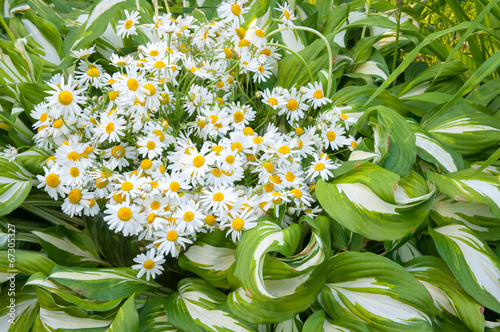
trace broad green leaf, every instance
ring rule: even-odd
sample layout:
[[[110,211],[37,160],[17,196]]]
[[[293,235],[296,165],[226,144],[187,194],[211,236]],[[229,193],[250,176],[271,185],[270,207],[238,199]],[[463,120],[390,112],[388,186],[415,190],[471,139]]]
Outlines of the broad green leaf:
[[[412,233],[424,219],[427,215],[434,199],[434,190],[430,191],[424,186],[419,194],[408,192],[409,187],[398,189],[398,183],[400,179],[398,175],[371,163],[365,163],[329,183],[318,181],[315,191],[321,205],[330,216],[347,229],[360,234],[370,239],[381,241],[396,240]]]
[[[12,332],[16,331],[23,332],[28,330],[33,323],[39,307],[38,306],[36,295],[32,287],[25,287],[21,282],[15,282],[15,290],[13,293],[9,290],[10,286],[7,283],[0,296],[0,325],[5,332]],[[16,301],[14,303],[10,302],[12,298]]]
[[[294,256],[300,237],[300,227],[296,224],[292,224],[287,228],[283,230],[273,222],[263,220],[254,228],[245,234],[235,253],[236,261],[233,273],[239,283],[239,287],[228,295],[228,303],[230,310],[238,316],[251,322],[260,323],[268,323],[279,322],[290,319],[310,306],[315,300],[325,280],[330,249],[330,236],[329,223],[327,217],[319,217],[314,220],[308,217],[304,220],[311,226],[312,232],[310,241],[303,251]],[[274,258],[268,255],[272,252],[277,252],[288,258]]]
[[[459,223],[471,228],[483,241],[496,240],[500,240],[500,219],[491,213],[488,204],[476,201],[469,203],[455,200],[443,195],[438,195],[436,199],[430,213],[434,221],[435,221],[440,225],[444,225],[450,223]]]
[[[364,115],[360,118],[357,124],[364,134],[374,134],[375,152],[380,153],[380,161],[376,158],[374,162],[379,164],[386,169],[402,176],[407,175],[416,160],[417,149],[415,143],[415,137],[411,135],[412,131],[407,121],[399,114],[390,108],[382,106],[376,106],[366,110]]]
[[[7,272],[13,270],[17,270],[17,272],[22,274],[31,275],[37,272],[42,272],[48,275],[57,264],[45,256],[47,255],[40,252],[20,250],[21,249],[15,249],[15,260],[12,258],[14,254],[5,250],[0,251],[0,272]]]
[[[196,241],[188,249],[179,259],[179,265],[183,269],[197,274],[210,284],[215,287],[229,288],[229,284],[227,280],[227,273],[229,269],[235,261],[234,253],[236,247],[231,240],[226,237],[224,232],[217,230],[203,235]]]
[[[35,147],[33,147],[28,150],[24,152],[19,153],[16,157],[21,163],[26,170],[35,175],[43,173],[43,167],[46,163],[46,161],[51,155],[45,151]]]
[[[23,168],[18,162],[14,160],[10,162],[7,158],[0,157],[0,217],[7,215],[18,207],[28,195],[32,186],[32,182],[31,178],[33,175]]]
[[[61,266],[56,266],[49,276],[49,280],[54,281],[71,289],[77,293],[87,298],[100,301],[108,301],[137,292],[145,290],[151,290],[162,286],[154,281],[148,281],[136,277],[137,273],[130,268],[68,268]]]
[[[299,315],[298,315],[293,318],[279,323],[275,325],[274,330],[276,332],[301,332],[302,330],[303,324],[301,320],[300,319]]]
[[[127,331],[134,332],[139,330],[139,315],[138,315],[135,303],[135,294],[132,294],[124,303],[119,310],[112,323],[109,329],[109,332],[116,332]]]
[[[100,259],[98,250],[87,232],[78,232],[66,229],[64,226],[56,226],[46,229],[32,232],[39,240],[42,247],[49,257],[58,264],[69,266],[92,267],[96,267],[100,264],[108,264]]]
[[[461,225],[453,224],[433,229],[429,227],[429,231],[436,244],[439,253],[455,276],[458,281],[465,291],[479,303],[497,312],[500,312],[500,260],[486,243],[480,240],[475,233],[465,226]]]
[[[428,291],[408,272],[402,267],[386,258],[370,253],[345,252],[330,258],[328,277],[319,298],[319,303],[333,320],[348,317],[355,318],[367,324],[370,330],[381,331],[433,331],[432,324],[434,309]]]
[[[242,319],[238,318],[228,310],[226,302],[226,295],[215,288],[211,286],[201,279],[185,278],[178,283],[178,291],[168,298],[165,305],[165,309],[168,319],[174,327],[182,331],[198,332],[209,331],[225,332],[234,331],[257,331],[256,325],[251,324]]]
[[[422,121],[426,124],[422,127],[427,130],[435,138],[459,152],[464,156],[468,156],[479,153],[487,149],[497,145],[500,135],[500,119],[478,111],[473,107],[463,102],[454,105],[446,109],[446,111],[441,113],[427,121],[425,117]]]
[[[478,332],[484,331],[485,319],[483,314],[484,308],[482,307],[464,291],[446,264],[442,259],[431,256],[421,256],[405,264],[405,268],[421,283],[425,286],[431,295],[435,306],[438,310],[439,316],[446,312],[460,319],[471,331]]]
[[[125,296],[115,299],[108,301],[98,301],[90,299],[85,299],[75,295],[77,293],[70,292],[66,289],[61,289],[58,285],[47,279],[46,275],[40,272],[39,272],[32,275],[25,284],[35,287],[39,287],[44,289],[49,292],[57,295],[66,301],[74,304],[80,308],[85,310],[92,311],[106,311],[111,310],[119,306],[123,299],[128,296]]]
[[[360,321],[350,317],[344,317],[333,321],[325,316],[325,312],[322,310],[318,310],[307,318],[306,322],[304,324],[302,332],[341,332],[345,331],[358,332],[367,332],[369,331],[365,324]]]
[[[70,314],[65,310],[50,310],[42,307],[40,310],[39,315],[40,323],[49,331],[70,331],[74,330],[79,332],[83,331],[96,332],[107,331],[112,319],[106,318],[104,319],[98,316],[82,315],[78,316]]]
[[[166,302],[165,298],[153,297],[148,297],[148,300],[145,306],[141,308],[139,315],[139,322],[140,332],[158,332],[173,331],[177,331],[168,320],[164,307],[165,302]]]
[[[457,172],[441,175],[428,171],[425,172],[429,180],[435,183],[436,187],[440,192],[453,199],[460,202],[475,203],[481,202],[488,204],[491,213],[498,218],[500,218],[500,179],[495,176],[488,175],[481,173],[470,179],[470,175],[474,173],[475,169],[467,169]]]

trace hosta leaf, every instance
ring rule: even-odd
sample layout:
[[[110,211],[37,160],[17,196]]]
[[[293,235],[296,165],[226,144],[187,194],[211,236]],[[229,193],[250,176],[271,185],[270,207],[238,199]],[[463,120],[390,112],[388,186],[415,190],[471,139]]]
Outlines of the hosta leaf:
[[[139,318],[136,307],[135,302],[135,294],[131,295],[120,308],[112,323],[110,327],[109,332],[134,331],[138,331],[139,327]]]
[[[437,139],[460,153],[464,156],[468,156],[479,153],[489,148],[496,146],[499,140],[500,134],[500,119],[478,111],[473,107],[464,102],[460,102],[452,106],[425,124],[424,128]]]
[[[279,323],[275,325],[274,330],[276,332],[301,332],[302,330],[303,324],[301,320],[300,319],[299,315],[298,315],[293,318]]]
[[[31,178],[33,175],[23,168],[19,163],[14,160],[10,162],[7,158],[0,157],[0,217],[7,215],[15,209],[22,203],[29,193],[32,186],[32,182]]]
[[[9,332],[17,331],[22,332],[27,331],[33,323],[39,308],[38,305],[36,295],[32,287],[25,287],[20,283],[16,283],[15,292],[9,295],[9,288],[7,287],[2,290],[2,294],[0,296],[0,326],[2,327],[2,331]],[[11,303],[11,298],[16,300],[13,306]],[[14,320],[14,325],[8,322]]]
[[[74,304],[80,308],[90,311],[107,311],[113,309],[119,305],[123,299],[127,297],[127,296],[120,297],[109,301],[98,301],[90,299],[85,299],[75,295],[69,292],[65,289],[61,290],[59,286],[47,279],[46,275],[40,272],[39,272],[32,275],[26,283],[28,285],[35,287],[39,287],[44,289],[51,293],[56,294],[60,297],[66,301]]]
[[[100,264],[107,264],[100,259],[98,250],[89,235],[85,232],[79,233],[75,231],[69,230],[63,226],[57,226],[38,231],[31,232],[36,235],[39,240],[42,247],[47,254],[49,258],[53,259],[56,263],[67,266],[96,267]]]
[[[167,317],[164,308],[165,298],[149,297],[147,302],[145,306],[140,310],[139,316],[139,320],[140,332],[157,332],[174,331],[178,330],[172,326]]]
[[[407,121],[395,111],[390,108],[383,106],[376,106],[366,110],[364,115],[359,119],[358,124],[361,131],[366,134],[371,134],[373,131],[375,148],[375,152],[380,154],[380,160],[375,159],[375,162],[387,169],[402,176],[407,175],[416,160],[417,149],[415,143],[415,138],[412,134],[412,131]]]
[[[488,204],[492,214],[500,219],[500,181],[498,177],[487,175],[483,173],[478,174],[473,178],[469,177],[476,171],[473,169],[464,169],[466,170],[441,175],[428,171],[425,172],[429,180],[434,182],[437,188],[440,192],[453,199],[460,202],[474,203],[480,202]]]
[[[309,316],[304,324],[302,332],[341,332],[345,331],[358,332],[367,332],[369,331],[365,324],[360,321],[350,317],[345,317],[338,319],[334,321],[325,317],[325,312],[322,310],[320,310]]]
[[[480,332],[484,331],[485,319],[482,313],[484,309],[465,292],[456,279],[446,264],[442,259],[431,256],[421,256],[407,263],[405,267],[415,278],[425,286],[432,296],[434,302],[434,306],[438,309],[440,313],[446,312],[460,319],[472,332]]]
[[[346,316],[355,318],[366,323],[370,330],[381,331],[432,331],[433,307],[428,291],[408,272],[398,264],[386,258],[370,253],[345,252],[330,258],[328,277],[319,298],[320,303],[329,316],[335,319],[340,319]]]
[[[77,293],[87,298],[100,301],[106,301],[114,299],[137,292],[162,287],[158,283],[135,277],[138,273],[130,268],[68,268],[61,266],[56,266],[48,278],[71,289]]]
[[[438,195],[436,199],[430,213],[434,221],[435,221],[440,225],[444,225],[450,223],[460,223],[465,225],[471,229],[484,241],[495,240],[500,240],[500,219],[491,213],[488,204],[476,201],[468,203],[454,200],[444,195]]]
[[[319,217],[314,220],[310,218],[305,219],[312,229],[311,240],[302,252],[294,256],[286,258],[272,258],[267,254],[274,251],[286,256],[293,255],[297,247],[300,236],[300,230],[298,224],[292,224],[284,230],[272,222],[264,220],[259,222],[258,226],[247,232],[238,246],[235,254],[236,260],[234,275],[241,286],[228,295],[228,304],[231,311],[240,317],[254,323],[268,323],[279,322],[290,319],[310,306],[314,301],[321,288],[326,276],[330,244],[330,234],[328,218]]]
[[[198,332],[209,331],[227,332],[232,331],[257,331],[257,326],[238,318],[228,310],[226,303],[226,295],[215,288],[211,286],[201,279],[185,278],[178,283],[178,291],[168,298],[165,305],[165,309],[168,318],[174,327],[182,331]]]
[[[7,272],[14,269],[19,273],[29,275],[31,275],[37,272],[42,272],[48,275],[57,264],[45,256],[42,252],[27,251],[16,249],[15,256],[15,263],[12,262],[12,253],[9,254],[7,250],[0,251],[0,272]]]
[[[463,158],[459,153],[442,143],[425,130],[420,128],[415,134],[416,139],[417,155],[424,160],[434,164],[440,168],[445,173],[453,172],[464,169],[464,163]],[[418,126],[413,120],[410,124],[413,130],[417,130]]]
[[[319,201],[326,212],[340,224],[353,232],[359,233],[368,238],[380,241],[393,240],[401,238],[412,233],[427,215],[432,205],[434,195],[434,191],[429,192],[427,188],[420,188],[425,194],[412,195],[404,190],[397,190],[399,177],[398,175],[371,163],[365,163],[329,183],[319,180],[315,190]],[[399,193],[395,198],[395,192]]]
[[[235,251],[235,246],[233,242],[225,236],[225,232],[218,230],[202,235],[179,259],[179,265],[183,269],[197,274],[214,287],[218,287],[229,288],[229,284],[227,280],[227,273],[229,269],[235,261],[234,253]]]
[[[46,161],[51,155],[39,148],[33,147],[26,151],[18,154],[16,157],[21,163],[26,170],[33,174],[43,174],[43,165],[45,165]]]
[[[39,317],[40,323],[49,331],[69,331],[73,330],[78,331],[101,332],[107,331],[112,319],[104,319],[98,316],[73,315],[67,312],[69,310],[48,310],[50,309],[40,308]]]
[[[465,226],[452,224],[434,229],[429,228],[429,231],[436,244],[437,250],[449,267],[464,290],[470,295],[479,303],[497,312],[500,312],[500,260],[490,248],[487,244],[480,240],[475,233]]]

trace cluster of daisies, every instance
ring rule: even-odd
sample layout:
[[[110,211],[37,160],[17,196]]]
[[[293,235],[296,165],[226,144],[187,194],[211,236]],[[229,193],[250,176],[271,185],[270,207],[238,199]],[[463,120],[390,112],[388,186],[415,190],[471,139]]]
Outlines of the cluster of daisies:
[[[209,23],[198,22],[192,16],[174,17],[168,14],[156,18],[154,24],[140,25],[138,12],[125,13],[126,19],[118,22],[117,32],[126,38],[141,29],[151,41],[139,47],[137,53],[124,56],[112,55],[110,62],[117,70],[107,73],[101,64],[89,61],[93,48],[73,53],[79,60],[73,76],[55,75],[50,82],[50,96],[32,111],[36,130],[36,145],[52,153],[44,168],[45,174],[38,176],[39,184],[53,199],[63,198],[62,211],[71,216],[94,216],[101,212],[110,229],[127,236],[136,236],[146,244],[147,252],[136,257],[138,276],[154,277],[162,271],[166,255],[176,257],[201,234],[220,228],[237,244],[242,233],[256,226],[259,219],[267,216],[278,219],[285,228],[303,215],[316,216],[321,211],[313,192],[317,178],[329,179],[340,162],[335,156],[340,152],[354,149],[360,141],[349,135],[356,118],[331,105],[320,83],[289,89],[277,87],[247,94],[248,86],[265,81],[275,73],[280,55],[275,47],[268,46],[265,32],[257,26],[245,31],[243,15],[248,10],[235,0],[222,5],[219,10],[220,19]],[[294,18],[287,6],[282,5],[283,23]]]

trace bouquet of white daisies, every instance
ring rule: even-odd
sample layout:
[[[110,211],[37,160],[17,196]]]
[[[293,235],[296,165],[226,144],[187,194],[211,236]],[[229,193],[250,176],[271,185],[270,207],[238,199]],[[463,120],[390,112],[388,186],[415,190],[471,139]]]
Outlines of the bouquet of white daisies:
[[[351,136],[351,125],[357,121],[332,105],[320,81],[290,88],[271,87],[283,51],[267,37],[273,26],[243,28],[243,14],[247,12],[240,2],[231,1],[220,6],[218,20],[202,22],[189,15],[175,17],[170,14],[154,17],[154,24],[142,24],[138,12],[126,12],[116,29],[119,36],[143,35],[149,41],[132,54],[111,56],[107,62],[90,62],[94,48],[73,52],[78,61],[74,76],[55,75],[49,83],[51,95],[33,110],[36,145],[52,153],[39,179],[41,187],[55,200],[63,199],[62,211],[71,216],[96,216],[101,210],[110,229],[125,236],[135,236],[146,245],[147,252],[134,258],[139,276],[154,277],[162,272],[166,256],[178,257],[201,233],[211,232],[216,228],[223,230],[236,244],[247,229],[254,228],[263,217],[274,218],[285,228],[303,215],[315,216],[322,212],[314,195],[315,181],[320,177],[327,181],[341,162],[338,153],[354,149],[360,141]],[[278,8],[282,13],[281,23],[288,28],[294,28],[287,4]]]

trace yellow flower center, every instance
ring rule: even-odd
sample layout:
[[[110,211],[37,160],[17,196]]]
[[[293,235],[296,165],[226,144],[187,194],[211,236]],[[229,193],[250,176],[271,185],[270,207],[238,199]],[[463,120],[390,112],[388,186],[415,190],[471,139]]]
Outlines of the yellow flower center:
[[[313,93],[313,97],[317,99],[320,99],[324,97],[323,92],[321,90],[317,90]]]
[[[257,29],[255,33],[258,37],[262,37],[261,38],[265,36],[265,34],[263,30],[259,29],[258,30]]]
[[[73,100],[73,96],[71,92],[67,91],[62,91],[59,93],[58,100],[61,104],[66,106],[67,105],[71,104]]]
[[[241,11],[241,7],[237,4],[233,4],[232,6],[231,4],[231,12],[235,15],[237,16],[240,15]]]
[[[235,218],[232,223],[232,228],[237,231],[241,231],[244,225],[244,220],[240,218]]]
[[[97,188],[102,189],[106,187],[108,185],[109,181],[107,179],[99,178],[98,178],[95,183]]]
[[[236,149],[239,154],[242,151],[243,147],[241,143],[239,142],[233,142],[231,146],[231,150],[234,151]]]
[[[164,141],[165,137],[164,133],[160,130],[154,130],[153,133],[154,134],[160,138],[158,139],[162,142]]]
[[[167,234],[167,240],[172,242],[177,240],[178,236],[177,232],[173,230],[170,230]]]
[[[331,131],[328,131],[327,134],[327,138],[330,142],[331,141],[335,140],[336,136],[335,132]]]
[[[268,103],[274,106],[278,105],[278,102],[276,98],[271,97],[271,98],[268,99]]]
[[[295,179],[295,175],[291,172],[287,172],[285,176],[285,178],[288,180],[286,181],[293,182]]]
[[[297,101],[294,99],[292,99],[287,102],[286,107],[291,111],[295,111],[297,109],[298,105]]]
[[[226,162],[229,164],[233,164],[235,161],[235,157],[231,155],[230,155],[226,157]]]
[[[284,154],[288,154],[290,151],[290,147],[284,145],[282,146],[278,149],[278,151],[279,153]]]
[[[73,152],[68,153],[67,158],[68,160],[77,161],[81,159],[80,153],[79,155],[78,153],[73,151]]]
[[[68,200],[73,204],[77,204],[81,201],[82,197],[82,193],[80,189],[75,188],[70,191],[68,195]]]
[[[100,73],[97,68],[91,68],[86,72],[87,76],[92,77],[99,77],[100,75]]]
[[[124,147],[120,146],[115,146],[114,148],[113,146],[111,153],[113,157],[117,158],[121,158],[125,156],[125,151]]]
[[[318,163],[314,166],[314,170],[316,171],[320,171],[324,169],[325,167],[324,163]]]
[[[292,189],[290,193],[291,193],[294,198],[298,198],[302,197],[302,193],[301,190],[297,189]]]
[[[133,78],[129,78],[127,82],[127,86],[131,91],[135,91],[138,90],[139,86],[139,84],[137,80]]]
[[[43,113],[40,117],[39,119],[41,122],[45,122],[47,119],[48,115],[47,113]]]
[[[152,161],[148,159],[143,159],[145,160],[142,160],[140,165],[143,170],[146,170],[151,168],[153,163],[152,162]]]
[[[220,192],[216,192],[218,193],[213,194],[213,200],[216,201],[220,202],[221,201],[224,199],[224,194]]]
[[[118,211],[117,215],[119,219],[125,222],[131,219],[132,217],[132,211],[130,208],[126,207],[121,207]]]
[[[111,134],[114,130],[114,123],[110,122],[106,125],[105,130],[107,134]]]
[[[121,189],[124,191],[128,191],[132,190],[134,186],[133,185],[131,182],[127,181],[125,182],[121,185]]]
[[[169,187],[170,187],[170,188],[173,192],[177,192],[180,188],[180,184],[179,183],[174,181],[174,182],[171,183]]]
[[[207,215],[205,219],[205,223],[210,226],[213,226],[216,220],[214,215]]]
[[[250,127],[245,127],[243,131],[244,135],[248,136],[252,136],[254,134],[254,130]]]
[[[149,141],[146,146],[148,150],[154,150],[156,146],[154,142],[153,141]]]
[[[148,96],[152,96],[156,94],[156,90],[155,86],[149,83],[148,83],[144,85],[144,88],[148,90],[149,92]]]
[[[155,264],[153,260],[149,260],[145,261],[143,265],[145,269],[152,269],[155,265]]]
[[[69,172],[72,177],[78,177],[80,172],[79,173],[79,169],[76,167],[71,167],[69,171]]]
[[[244,120],[244,114],[242,112],[238,111],[236,112],[235,112],[233,117],[234,117],[235,122],[239,123],[240,122]]]
[[[150,56],[154,57],[160,54],[159,53],[157,50],[151,50],[149,53]]]
[[[159,60],[160,61],[156,61],[154,65],[154,68],[161,69],[165,67],[166,65],[163,61]]]
[[[196,156],[193,160],[193,166],[194,166],[198,168],[204,165],[205,160],[203,156]]]
[[[150,213],[147,217],[147,222],[148,224],[152,224],[156,218],[156,214],[154,213]]]
[[[133,21],[131,20],[127,20],[124,25],[125,29],[130,29],[133,25]]]
[[[283,13],[286,19],[286,20],[290,20],[290,13],[286,10],[285,9]]]
[[[116,99],[119,94],[119,91],[110,91],[108,95],[110,100],[113,101]]]
[[[46,182],[48,186],[52,187],[56,187],[59,185],[60,181],[59,175],[52,173],[46,177]]]
[[[150,208],[153,210],[157,210],[159,209],[161,205],[159,201],[154,201],[150,204]]]
[[[193,220],[194,218],[194,213],[190,211],[186,212],[185,212],[183,216],[183,220],[187,222],[189,222]]]
[[[354,141],[352,143],[351,141],[351,146],[352,148],[356,148],[358,145],[358,143]]]
[[[274,167],[272,163],[268,162],[267,162],[262,165],[262,166],[268,173],[272,173],[274,171]]]

